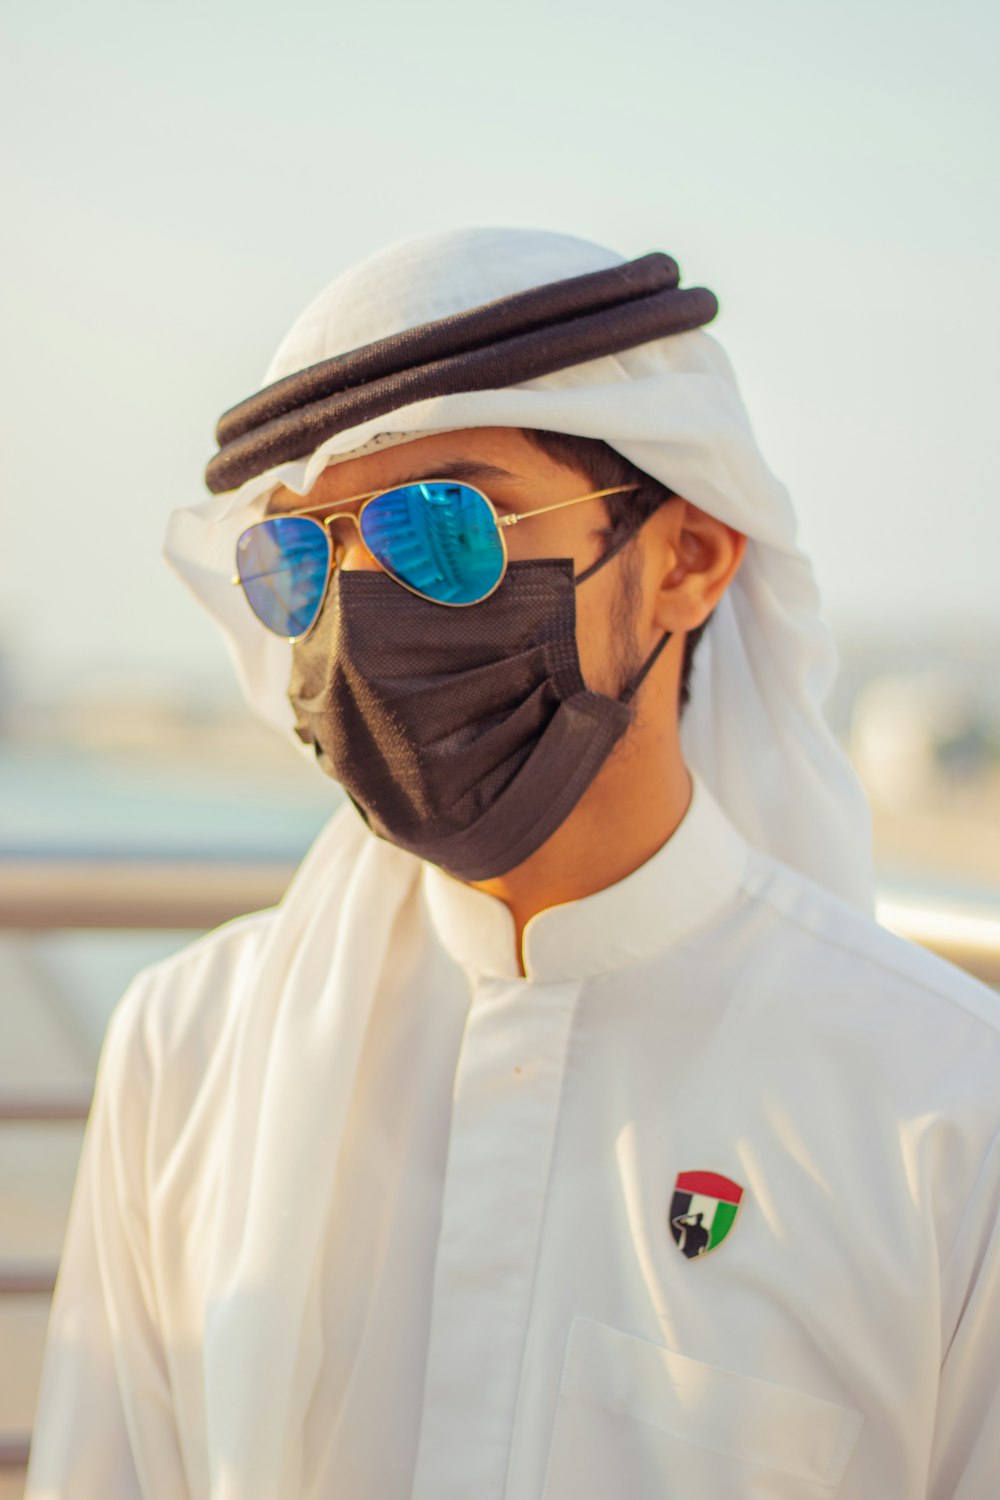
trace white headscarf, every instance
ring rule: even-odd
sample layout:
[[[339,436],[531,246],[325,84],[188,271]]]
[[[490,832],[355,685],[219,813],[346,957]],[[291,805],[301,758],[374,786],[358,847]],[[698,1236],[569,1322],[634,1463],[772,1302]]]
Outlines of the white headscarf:
[[[822,617],[812,567],[795,543],[796,523],[787,492],[767,467],[756,445],[728,358],[713,336],[695,329],[510,388],[428,399],[337,434],[304,459],[283,463],[228,493],[173,513],[166,538],[166,558],[220,624],[249,702],[263,717],[291,735],[294,721],[287,695],[292,647],[263,630],[232,585],[236,538],[278,484],[305,496],[326,465],[432,432],[481,426],[528,426],[602,439],[637,466],[750,538],[745,559],[697,649],[691,697],[681,725],[682,752],[747,839],[869,912],[873,905],[870,816],[861,785],[821,713],[837,667],[833,637]],[[538,231],[486,230],[452,231],[401,243],[342,274],[305,309],[280,346],[263,380],[265,384],[388,335],[530,287],[622,264],[623,256],[573,237]]]
[[[788,497],[758,454],[728,361],[712,337],[694,330],[509,389],[426,400],[338,435],[301,461],[282,464],[235,490],[173,514],[167,535],[166,558],[221,625],[250,705],[289,734],[293,717],[286,697],[292,647],[262,628],[231,581],[237,536],[279,482],[303,496],[329,463],[434,431],[493,425],[536,427],[604,439],[639,467],[751,538],[746,557],[699,647],[682,737],[684,755],[748,839],[866,909],[872,902],[868,809],[857,779],[822,718],[821,705],[835,672],[835,652],[808,562],[795,546],[795,524]],[[367,1029],[384,967],[423,867],[417,858],[372,836],[349,803],[327,823],[269,922],[253,971],[241,971],[234,1023],[234,1079],[225,1126],[204,1148],[223,1164],[212,1251],[203,1275],[204,1404],[213,1500],[299,1500],[303,1470],[302,1427],[322,1359],[322,1266],[326,1231],[337,1212],[336,1164]],[[340,277],[303,313],[274,357],[264,384],[377,338],[529,287],[620,264],[621,256],[579,240],[540,232],[476,230],[442,235],[393,247]],[[137,1395],[132,1416],[136,1432],[150,1419]]]

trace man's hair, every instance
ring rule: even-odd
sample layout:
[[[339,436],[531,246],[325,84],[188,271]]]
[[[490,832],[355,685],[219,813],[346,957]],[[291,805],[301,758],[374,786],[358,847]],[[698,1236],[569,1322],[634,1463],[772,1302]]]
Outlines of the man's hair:
[[[553,431],[521,428],[523,435],[549,457],[586,475],[596,490],[627,484],[638,486],[633,492],[605,497],[604,501],[610,524],[609,546],[624,536],[638,531],[642,523],[676,493],[634,465],[603,441]],[[679,688],[679,714],[690,700],[690,682],[695,650],[710,620],[711,615],[701,625],[688,632],[685,641]]]

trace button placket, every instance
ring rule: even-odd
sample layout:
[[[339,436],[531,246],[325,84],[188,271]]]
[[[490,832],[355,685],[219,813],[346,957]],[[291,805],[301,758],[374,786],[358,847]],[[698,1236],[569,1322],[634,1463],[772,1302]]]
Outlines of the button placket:
[[[412,1500],[502,1500],[554,1143],[558,1125],[567,1049],[581,983],[540,984],[522,980],[481,979],[477,982],[457,1066],[441,1226],[435,1272],[421,1434]]]

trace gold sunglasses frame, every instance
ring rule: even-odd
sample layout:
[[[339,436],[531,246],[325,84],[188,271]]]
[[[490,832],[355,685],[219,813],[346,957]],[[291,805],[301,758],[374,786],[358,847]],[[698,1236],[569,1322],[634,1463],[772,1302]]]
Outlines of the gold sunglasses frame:
[[[317,512],[334,511],[339,507],[363,502],[356,514],[323,516],[317,523],[324,527],[330,546],[325,580],[315,615],[307,630],[295,636],[278,638],[293,644],[306,638],[315,627],[322,611],[336,563],[329,521],[347,519],[355,525],[362,546],[373,562],[399,585],[418,597],[432,603],[452,608],[466,608],[483,602],[495,592],[505,576],[509,560],[505,536],[506,530],[523,521],[599,498],[638,489],[638,485],[617,486],[592,492],[523,513],[500,515],[489,497],[476,486],[460,480],[429,477],[422,480],[388,486],[376,491],[363,493],[321,505],[290,511],[277,511],[254,522],[241,533],[237,543],[254,527],[272,519],[315,516]],[[478,494],[488,507],[497,529],[503,556],[503,564],[499,577],[489,592],[477,600],[460,602],[434,600],[405,582],[376,558],[367,546],[361,528],[361,519],[367,506],[375,500],[396,490],[418,487],[427,484],[462,485]],[[232,586],[244,586],[238,571],[230,580]],[[259,619],[243,589],[254,618]],[[261,621],[263,628],[270,629]]]

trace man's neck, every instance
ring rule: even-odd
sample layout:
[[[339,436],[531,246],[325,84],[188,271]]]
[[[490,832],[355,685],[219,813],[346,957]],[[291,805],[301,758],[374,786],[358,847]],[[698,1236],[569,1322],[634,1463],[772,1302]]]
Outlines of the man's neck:
[[[619,882],[649,860],[668,840],[682,821],[692,799],[692,782],[676,741],[652,760],[625,743],[614,753],[565,822],[530,858],[506,874],[469,883],[504,902],[513,915],[519,972],[525,974],[522,946],[524,930],[531,918],[542,910],[585,897]]]

